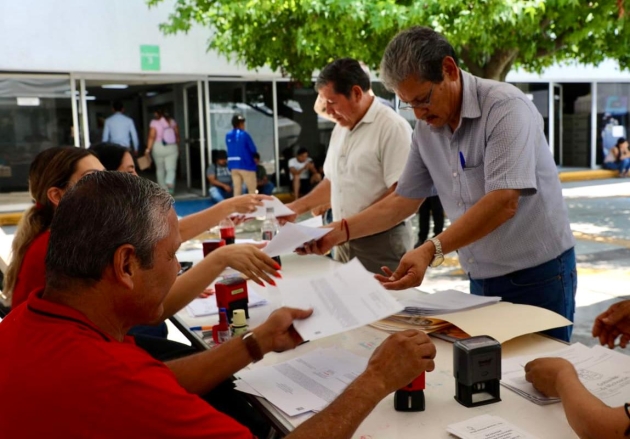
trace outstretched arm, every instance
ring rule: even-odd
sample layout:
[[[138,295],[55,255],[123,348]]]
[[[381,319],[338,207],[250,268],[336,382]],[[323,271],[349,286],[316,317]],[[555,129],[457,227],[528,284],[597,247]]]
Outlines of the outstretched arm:
[[[569,423],[581,439],[610,438],[627,438],[626,432],[630,426],[630,422],[623,407],[612,408],[606,405],[586,389],[579,379],[576,370],[567,360],[559,358],[541,358],[526,364],[525,368],[527,381],[531,382],[537,390],[548,396],[560,397]]]
[[[350,438],[362,422],[382,399],[392,392],[408,384],[425,371],[432,371],[434,367],[435,348],[426,334],[413,330],[408,330],[388,337],[374,352],[365,371],[334,401],[322,411],[301,425],[286,438],[289,439],[307,439],[314,438],[343,439]]]

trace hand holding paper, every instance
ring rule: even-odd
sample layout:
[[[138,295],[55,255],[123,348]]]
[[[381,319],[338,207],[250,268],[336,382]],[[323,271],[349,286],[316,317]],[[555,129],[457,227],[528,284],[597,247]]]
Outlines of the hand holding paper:
[[[316,228],[305,226],[300,224],[286,223],[263,250],[268,255],[272,257],[293,253],[296,248],[300,247],[306,242],[316,240],[329,233],[333,229],[325,228]]]
[[[285,305],[303,309],[313,308],[313,314],[309,319],[294,322],[295,328],[304,340],[312,340],[325,337],[360,327],[401,311],[402,307],[373,277],[361,264],[358,260],[354,259],[333,272],[323,276],[291,280],[278,280],[278,287],[280,291]]]
[[[270,199],[266,199],[262,200],[263,205],[258,207],[255,211],[244,216],[247,219],[263,217],[266,215],[266,207],[273,207],[274,209],[275,216],[278,217],[286,216],[294,214],[294,212],[283,204],[277,197],[270,197]]]

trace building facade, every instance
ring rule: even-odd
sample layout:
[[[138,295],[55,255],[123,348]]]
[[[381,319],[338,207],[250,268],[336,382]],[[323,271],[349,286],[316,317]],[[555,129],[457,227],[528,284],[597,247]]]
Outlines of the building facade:
[[[0,4],[0,192],[26,190],[29,164],[39,151],[57,145],[87,147],[101,140],[104,121],[112,112],[113,101],[122,101],[126,114],[134,120],[143,151],[154,110],[161,109],[171,114],[179,125],[182,139],[177,180],[192,193],[206,194],[205,171],[214,150],[225,149],[224,135],[231,129],[230,120],[235,113],[242,114],[269,173],[281,185],[286,183],[288,160],[298,147],[306,147],[317,164],[322,164],[333,124],[313,111],[316,94],[311,84],[296,84],[269,70],[250,71],[208,50],[209,30],[196,26],[187,34],[164,36],[158,24],[167,20],[175,2],[167,1],[150,10],[143,0],[111,0],[107,2],[92,0],[24,0]],[[613,62],[597,68],[573,66],[551,68],[541,76],[514,71],[506,78],[529,95],[543,116],[550,145],[558,166],[597,167],[602,160],[604,151],[619,137],[625,137],[629,121],[630,73],[620,72]],[[376,80],[373,87],[376,94],[396,106],[395,97]],[[413,123],[413,113],[403,114]]]

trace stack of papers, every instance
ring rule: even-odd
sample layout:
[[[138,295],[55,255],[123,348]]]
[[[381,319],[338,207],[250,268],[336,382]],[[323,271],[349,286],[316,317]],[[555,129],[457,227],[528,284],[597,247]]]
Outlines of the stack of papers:
[[[295,212],[290,209],[283,204],[277,197],[272,197],[272,200],[263,200],[263,206],[259,206],[255,211],[249,214],[244,215],[245,219],[250,219],[264,217],[266,216],[266,207],[273,207],[275,216],[278,217],[293,215]],[[242,214],[234,213],[233,216],[239,216]]]
[[[504,439],[536,439],[536,437],[527,433],[499,417],[485,414],[462,422],[451,424],[447,426],[447,432],[461,439],[487,439],[491,438]]]
[[[186,306],[187,311],[191,317],[199,317],[218,314],[218,309],[215,296],[210,296],[208,297],[195,299]],[[254,289],[248,286],[248,308],[265,305],[267,304],[267,300],[256,293]]]
[[[445,290],[443,291],[438,291],[431,295],[426,294],[420,295],[416,298],[403,300],[401,302],[405,308],[405,313],[417,315],[427,316],[457,312],[465,310],[473,309],[489,305],[499,302],[502,297],[484,296],[478,296],[455,290]]]
[[[568,347],[555,352],[545,354],[544,357],[558,357],[566,359],[573,364],[577,371],[581,382],[592,393],[606,404],[612,407],[621,406],[630,400],[630,356],[598,346],[589,348],[579,343],[577,343]],[[537,354],[502,360],[502,385],[535,403],[541,405],[556,403],[560,399],[547,397],[534,389],[533,385],[525,380],[524,366],[530,361],[544,356]]]
[[[241,371],[237,373],[236,389],[251,394],[256,394],[265,398],[289,416],[294,416],[312,411],[320,411],[337,398],[350,383],[366,369],[368,359],[340,349],[317,349],[302,356],[288,361],[271,366]]]
[[[426,333],[431,333],[452,325],[445,321],[422,316],[411,316],[404,314],[397,314],[385,319],[372,323],[370,326],[383,330],[389,333],[394,333],[410,329],[420,330]]]
[[[299,224],[287,223],[280,228],[278,232],[262,251],[272,257],[293,253],[295,249],[303,246],[307,242],[318,239],[329,233],[333,229],[327,228],[311,227]]]

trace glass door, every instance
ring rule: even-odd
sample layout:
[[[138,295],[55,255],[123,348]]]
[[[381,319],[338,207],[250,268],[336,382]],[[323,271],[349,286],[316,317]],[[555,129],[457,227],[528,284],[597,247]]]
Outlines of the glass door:
[[[204,118],[203,117],[205,103],[203,85],[202,80],[197,82],[188,84],[183,87],[184,117],[184,122],[183,139],[186,165],[185,167],[187,186],[190,192],[205,196],[207,191],[206,186],[205,170],[206,166],[206,142]]]

